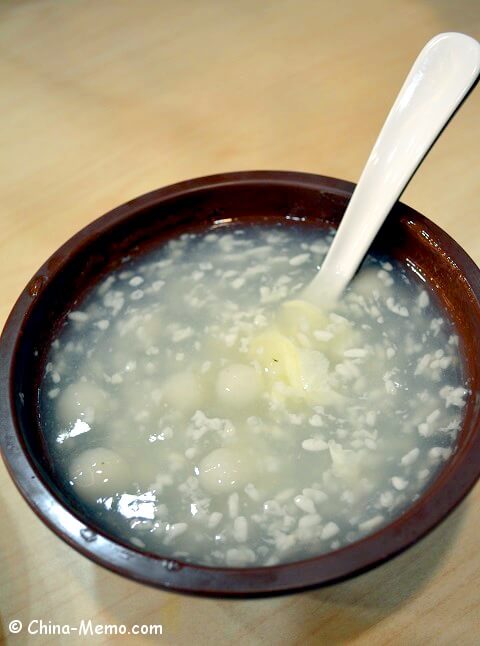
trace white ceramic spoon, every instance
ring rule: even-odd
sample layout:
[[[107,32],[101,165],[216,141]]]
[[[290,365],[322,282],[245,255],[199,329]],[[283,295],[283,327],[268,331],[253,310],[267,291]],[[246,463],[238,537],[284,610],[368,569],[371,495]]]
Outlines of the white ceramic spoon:
[[[389,212],[438,136],[478,78],[480,70],[480,44],[471,37],[458,33],[444,33],[438,35],[428,42],[416,60],[391,110],[375,144],[347,208],[329,251],[317,275],[303,292],[303,298],[318,305],[335,302],[351,280]]]

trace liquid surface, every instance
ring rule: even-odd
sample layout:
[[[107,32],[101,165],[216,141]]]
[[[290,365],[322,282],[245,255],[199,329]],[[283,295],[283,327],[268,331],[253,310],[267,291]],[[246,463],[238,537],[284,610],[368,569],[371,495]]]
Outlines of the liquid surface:
[[[63,477],[63,486],[79,499],[98,524],[139,548],[198,564],[238,567],[268,565],[297,560],[337,549],[381,528],[413,503],[454,449],[466,395],[454,329],[432,302],[424,285],[413,273],[385,259],[367,258],[358,276],[335,311],[325,312],[299,299],[301,290],[315,275],[333,235],[289,226],[226,229],[184,236],[137,260],[126,260],[121,268],[96,287],[69,317],[51,348],[41,391],[41,419],[51,455]]]

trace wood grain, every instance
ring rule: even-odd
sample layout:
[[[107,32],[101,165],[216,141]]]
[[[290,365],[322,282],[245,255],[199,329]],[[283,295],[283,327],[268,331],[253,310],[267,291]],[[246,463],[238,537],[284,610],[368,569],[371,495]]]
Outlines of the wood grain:
[[[461,31],[480,37],[480,6],[477,0],[371,0],[355,1],[283,0],[260,2],[253,0],[137,0],[69,1],[4,1],[0,6],[0,210],[1,320],[2,324],[19,292],[43,260],[78,229],[113,206],[148,190],[182,179],[222,171],[259,168],[303,170],[355,180],[411,62],[426,41],[440,31]],[[164,637],[128,637],[128,643],[203,644],[480,644],[480,558],[477,544],[480,498],[478,486],[458,511],[424,541],[389,564],[349,582],[323,590],[265,600],[225,601],[191,598],[149,589],[106,572],[78,555],[47,530],[22,501],[2,466],[0,470],[0,639],[9,644],[77,643],[76,637],[10,635],[7,624],[14,618],[76,625],[82,618],[100,623],[163,624]],[[438,222],[476,259],[480,261],[480,220],[478,214],[479,91],[462,108],[405,194],[404,201]],[[118,641],[111,637],[97,637],[95,643]]]

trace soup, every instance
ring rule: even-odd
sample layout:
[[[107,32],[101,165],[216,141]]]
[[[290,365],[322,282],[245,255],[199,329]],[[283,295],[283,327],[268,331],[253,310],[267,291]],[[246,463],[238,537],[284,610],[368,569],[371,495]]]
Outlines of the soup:
[[[51,457],[61,477],[63,488],[75,497],[98,526],[141,549],[164,556],[211,566],[254,567],[299,560],[337,549],[381,528],[413,503],[454,451],[467,390],[458,353],[458,336],[433,300],[425,283],[411,270],[387,258],[369,256],[341,302],[330,312],[302,300],[301,291],[315,275],[334,234],[297,226],[266,226],[216,228],[204,233],[187,233],[138,258],[125,258],[122,266],[92,290],[67,317],[50,350],[40,394],[41,420]]]

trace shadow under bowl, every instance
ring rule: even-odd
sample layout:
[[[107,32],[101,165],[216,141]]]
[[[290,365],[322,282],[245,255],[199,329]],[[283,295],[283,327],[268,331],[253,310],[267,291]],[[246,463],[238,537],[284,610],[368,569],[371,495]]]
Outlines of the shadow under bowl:
[[[0,445],[5,463],[15,483],[34,511],[57,535],[90,559],[124,576],[154,586],[207,595],[250,596],[292,591],[343,580],[381,563],[409,547],[431,530],[462,501],[480,475],[480,398],[480,302],[480,271],[466,253],[441,229],[405,204],[397,203],[376,240],[374,249],[407,264],[425,280],[443,310],[456,326],[469,395],[456,451],[416,502],[391,523],[359,541],[335,551],[295,563],[259,568],[215,568],[189,564],[137,550],[96,526],[79,504],[58,485],[59,480],[47,454],[39,421],[38,387],[43,376],[48,348],[69,310],[107,273],[118,267],[125,256],[134,256],[183,232],[241,224],[246,227],[266,223],[312,227],[337,227],[355,185],[348,182],[305,173],[256,171],[224,174],[187,181],[154,191],[129,202],[102,216],[70,239],[42,266],[22,292],[7,321],[0,342]]]

